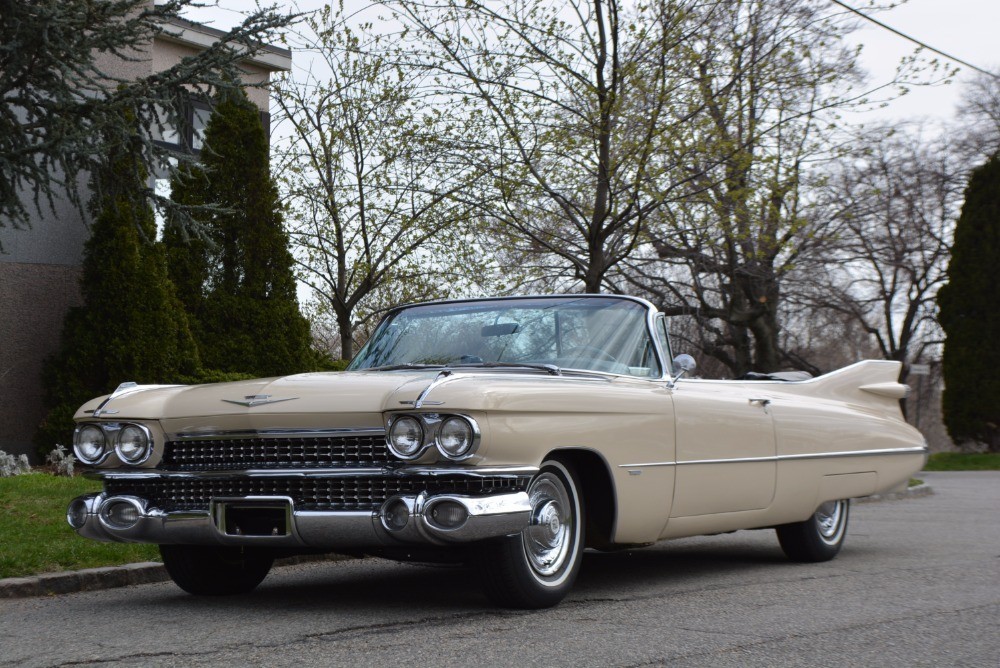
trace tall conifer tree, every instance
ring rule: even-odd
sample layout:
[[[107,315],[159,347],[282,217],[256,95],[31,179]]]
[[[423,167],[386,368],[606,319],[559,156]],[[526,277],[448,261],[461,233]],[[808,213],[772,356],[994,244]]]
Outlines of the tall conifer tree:
[[[960,445],[972,442],[984,444],[991,452],[1000,452],[1000,350],[997,344],[1000,339],[1000,153],[973,172],[965,194],[965,202],[957,224],[948,271],[948,283],[939,292],[940,321],[946,335],[943,359],[944,392],[943,401],[944,421],[952,438]]]
[[[179,293],[195,323],[194,330],[205,367],[216,370],[266,376],[298,372],[312,367],[315,357],[310,348],[310,326],[299,310],[291,255],[283,222],[277,188],[270,174],[268,144],[258,110],[240,89],[218,99],[206,129],[200,165],[189,169],[173,180],[173,199],[183,204],[216,204],[220,211],[205,218],[206,239],[200,240],[182,239],[178,231],[169,232],[165,240],[169,248],[171,278],[177,282]]]
[[[81,288],[84,305],[70,310],[65,319],[59,351],[47,361],[44,376],[47,403],[50,408],[36,439],[40,451],[48,452],[56,443],[68,444],[73,429],[72,415],[83,402],[114,389],[121,382],[157,383],[172,382],[198,372],[199,358],[185,313],[168,278],[163,245],[154,242],[156,232],[153,212],[147,203],[124,195],[127,190],[137,191],[145,187],[147,173],[140,154],[132,145],[118,146],[100,178],[115,180],[124,187],[116,196],[109,195],[96,204],[97,217],[91,228],[91,237],[85,247]]]

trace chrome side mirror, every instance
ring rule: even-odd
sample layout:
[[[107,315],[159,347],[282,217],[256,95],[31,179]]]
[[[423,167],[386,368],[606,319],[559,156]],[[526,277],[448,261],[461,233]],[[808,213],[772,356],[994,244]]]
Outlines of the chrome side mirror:
[[[695,370],[697,365],[695,360],[690,354],[678,354],[673,360],[672,365],[674,369],[674,376],[668,384],[668,388],[672,389],[678,380],[686,374]]]

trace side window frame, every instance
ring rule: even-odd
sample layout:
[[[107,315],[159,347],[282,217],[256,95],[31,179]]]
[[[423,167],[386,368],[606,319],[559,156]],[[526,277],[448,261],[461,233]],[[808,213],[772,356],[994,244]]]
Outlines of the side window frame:
[[[665,358],[663,361],[665,370],[671,378],[676,374],[673,365],[673,355],[669,332],[666,323],[666,317],[661,313],[657,314],[654,326],[657,342]]]

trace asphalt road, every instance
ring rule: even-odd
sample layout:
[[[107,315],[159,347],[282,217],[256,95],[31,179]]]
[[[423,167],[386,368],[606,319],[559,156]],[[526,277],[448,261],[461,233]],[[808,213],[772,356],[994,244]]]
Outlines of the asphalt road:
[[[469,571],[399,564],[374,559],[329,563],[319,562],[276,570],[253,595],[205,600],[185,595],[169,583],[45,598],[0,601],[0,666],[295,666],[607,666],[1000,666],[1000,472],[925,474],[936,493],[930,497],[854,505],[845,549],[835,561],[812,565],[790,564],[783,559],[772,530],[675,541],[628,553],[588,554],[574,593],[557,608],[536,613],[491,610]]]

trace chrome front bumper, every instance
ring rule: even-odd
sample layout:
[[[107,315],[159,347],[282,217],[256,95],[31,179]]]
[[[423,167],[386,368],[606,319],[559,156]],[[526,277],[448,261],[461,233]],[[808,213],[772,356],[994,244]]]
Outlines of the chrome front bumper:
[[[213,499],[208,511],[181,511],[167,512],[151,507],[145,499],[128,495],[111,496],[101,493],[82,496],[71,502],[67,514],[68,523],[82,536],[99,541],[165,544],[222,545],[255,545],[281,548],[352,549],[408,544],[442,545],[468,542],[517,533],[528,526],[531,509],[527,492],[482,496],[435,494],[400,495],[390,498],[376,511],[314,511],[296,510],[290,497],[268,496]],[[243,531],[231,512],[251,513],[257,509],[276,519],[273,532],[262,531],[258,525],[251,533]],[[447,510],[448,522],[440,520],[438,510]]]

